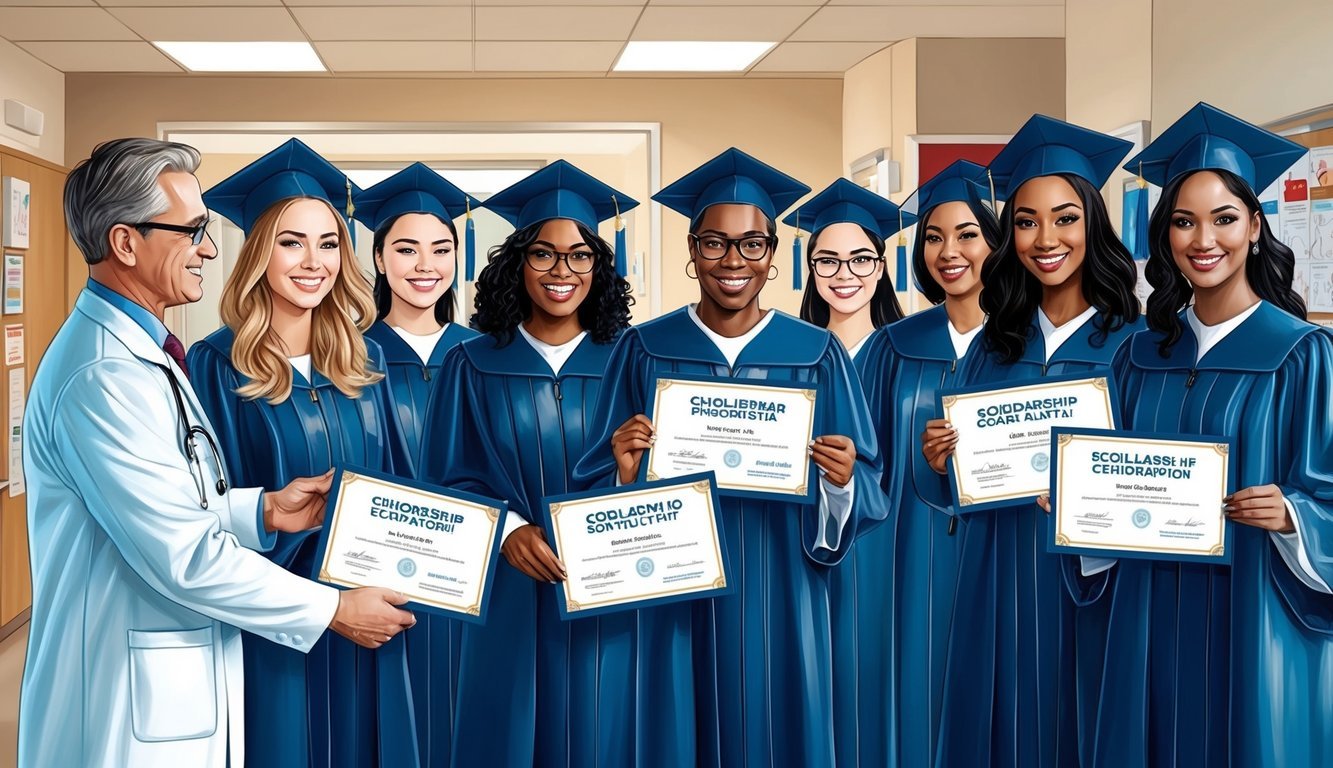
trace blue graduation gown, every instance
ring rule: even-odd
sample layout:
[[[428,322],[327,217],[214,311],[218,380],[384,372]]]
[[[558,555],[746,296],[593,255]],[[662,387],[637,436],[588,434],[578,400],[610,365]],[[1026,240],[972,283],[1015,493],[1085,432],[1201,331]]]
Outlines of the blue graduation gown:
[[[936,764],[946,768],[980,766],[1061,766],[1078,765],[1090,715],[1096,701],[1095,671],[1100,665],[1106,610],[1096,606],[1079,608],[1064,585],[1060,556],[1046,552],[1047,520],[1035,503],[1024,502],[969,515],[962,532],[958,585],[951,630]],[[1098,315],[1088,320],[1046,360],[1044,339],[1035,317],[1031,320],[1025,354],[1015,364],[1001,364],[982,342],[967,359],[963,375],[964,385],[1001,385],[1053,375],[1084,373],[1109,367],[1118,348],[1145,324],[1142,319],[1124,326],[1096,344]]]
[[[412,682],[421,764],[425,768],[448,766],[451,747],[452,724],[457,686],[461,623],[444,616],[421,612],[412,631],[404,633],[409,672]],[[445,329],[425,364],[413,348],[391,327],[382,321],[376,321],[364,335],[382,348],[387,368],[386,377],[396,408],[397,419],[409,456],[419,456],[424,430],[427,407],[432,388],[446,354],[458,344],[478,335],[475,331],[451,322]]]
[[[1233,534],[1232,566],[1121,559],[1109,572],[1101,599],[1111,605],[1102,703],[1097,722],[1095,766],[1273,766],[1311,768],[1333,762],[1333,596],[1310,589],[1295,576],[1265,530],[1230,522]],[[1333,580],[1333,337],[1266,302],[1196,363],[1197,342],[1189,325],[1166,359],[1159,355],[1156,332],[1139,333],[1117,359],[1116,373],[1126,428],[1150,432],[1231,436],[1238,489],[1275,483],[1296,509],[1308,558],[1326,585]]]
[[[453,765],[544,766],[634,765],[635,614],[629,612],[565,622],[559,616],[557,588],[534,581],[502,560],[497,571],[485,625],[467,625],[463,631]],[[510,510],[540,525],[540,498],[570,492],[573,466],[584,450],[587,424],[611,347],[585,338],[555,376],[543,357],[521,336],[502,348],[489,335],[460,344],[445,361],[426,426],[432,437],[423,451],[422,472],[432,482],[508,500]]]
[[[246,674],[246,765],[285,768],[305,766],[390,767],[418,765],[417,741],[402,633],[376,651],[364,649],[328,631],[307,655],[249,635],[243,636]],[[296,477],[320,475],[335,464],[346,463],[410,476],[412,466],[399,431],[389,386],[383,381],[362,390],[360,398],[348,398],[316,371],[310,384],[296,372],[289,399],[274,406],[263,399],[245,400],[235,393],[246,381],[230,362],[233,332],[224,327],[191,347],[187,360],[193,387],[218,434],[217,438],[234,486],[280,490]],[[294,534],[278,533],[278,544],[266,555],[295,573],[309,577],[313,572],[316,536],[309,531]],[[371,367],[382,372],[385,367],[380,347],[367,341]]]
[[[822,389],[816,416],[815,435],[839,434],[851,437],[857,448],[854,509],[840,536],[831,535],[822,547],[816,540],[821,506],[722,497],[718,516],[727,548],[727,569],[737,592],[728,597],[664,606],[640,612],[641,657],[655,660],[639,673],[655,674],[657,685],[678,685],[684,695],[687,679],[672,680],[668,662],[693,657],[693,691],[674,711],[662,706],[638,715],[652,717],[676,741],[639,754],[652,764],[717,766],[774,765],[829,766],[835,762],[827,566],[838,563],[850,548],[860,520],[885,513],[877,492],[881,462],[859,382],[845,351],[827,331],[780,313],[747,345],[732,368],[683,308],[625,332],[610,359],[602,395],[592,420],[590,448],[576,470],[576,478],[611,480],[616,472],[609,438],[627,419],[648,409],[652,375],[677,373],[728,376],[741,380],[818,382]]]
[[[953,535],[947,479],[930,469],[919,447],[926,422],[938,415],[937,392],[955,386],[962,364],[956,359],[945,308],[938,305],[875,331],[855,358],[887,467],[881,485],[890,514],[887,523],[860,533],[846,562],[830,572],[834,653],[834,713],[838,766],[928,766],[933,758],[942,694],[946,651],[957,576],[960,535]]]

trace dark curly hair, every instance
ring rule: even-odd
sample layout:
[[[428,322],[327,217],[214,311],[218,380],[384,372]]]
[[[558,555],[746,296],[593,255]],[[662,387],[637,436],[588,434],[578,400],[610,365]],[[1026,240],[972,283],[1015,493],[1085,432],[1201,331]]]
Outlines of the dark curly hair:
[[[487,263],[476,280],[475,311],[470,321],[474,328],[495,338],[502,347],[511,342],[520,323],[532,316],[532,301],[525,289],[523,273],[528,248],[538,239],[545,220],[515,231],[504,242],[490,250]],[[613,248],[582,223],[574,222],[582,238],[595,256],[589,293],[577,310],[579,321],[596,344],[610,343],[629,324],[630,308],[634,304],[629,283],[617,273]]]
[[[376,269],[373,285],[373,293],[376,306],[377,320],[383,320],[392,308],[393,293],[389,285],[385,274]],[[437,301],[434,308],[434,317],[439,324],[445,325],[453,321],[454,309],[454,288],[452,284]],[[386,220],[374,231],[372,250],[376,256],[382,256],[388,233],[399,219],[407,213],[403,213]],[[456,227],[451,220],[440,219],[450,231],[454,239],[456,254],[461,248]]]
[[[1150,255],[1145,270],[1145,276],[1154,289],[1147,302],[1148,327],[1163,334],[1158,348],[1163,357],[1168,356],[1170,348],[1183,336],[1183,325],[1178,313],[1192,301],[1193,287],[1176,266],[1170,241],[1170,231],[1177,198],[1183,182],[1195,174],[1181,174],[1167,184],[1150,220],[1148,231]],[[1259,253],[1246,258],[1245,278],[1260,298],[1303,320],[1307,319],[1305,302],[1293,288],[1294,268],[1294,252],[1273,235],[1256,195],[1245,181],[1233,173],[1219,169],[1208,169],[1221,179],[1228,190],[1242,200],[1251,217],[1258,214],[1260,226]]]
[[[807,242],[806,254],[807,262],[807,282],[802,301],[800,312],[801,319],[820,327],[827,327],[830,320],[830,307],[827,301],[819,294],[814,282],[811,254],[816,253],[819,231],[811,234]],[[904,317],[886,267],[882,272],[870,302],[871,319],[874,328],[879,328]],[[886,242],[876,233],[862,227],[882,262],[886,249]]]
[[[946,292],[931,275],[925,261],[925,243],[926,229],[931,215],[938,206],[932,206],[918,222],[915,234],[912,258],[912,266],[918,289],[934,306],[942,303],[946,297]],[[969,195],[969,199],[964,202],[975,217],[983,238],[992,253],[1001,242],[1000,226],[996,215],[989,206],[979,199]]]
[[[1114,231],[1099,190],[1086,180],[1073,174],[1055,174],[1071,185],[1081,201],[1086,237],[1085,257],[1082,265],[1081,288],[1085,300],[1100,311],[1094,320],[1096,331],[1090,342],[1097,347],[1104,344],[1109,335],[1140,316],[1140,306],[1135,291],[1137,272],[1132,256]],[[1028,341],[1032,320],[1040,304],[1042,293],[1041,282],[1023,266],[1017,254],[1014,239],[1014,206],[1012,195],[1000,218],[1001,243],[983,265],[980,306],[989,317],[983,331],[986,347],[998,355],[1002,363],[1011,364],[1023,357]]]

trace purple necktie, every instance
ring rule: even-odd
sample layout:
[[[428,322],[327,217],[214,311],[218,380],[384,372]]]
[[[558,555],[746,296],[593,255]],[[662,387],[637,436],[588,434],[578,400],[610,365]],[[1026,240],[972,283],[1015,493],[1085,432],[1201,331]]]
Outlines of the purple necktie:
[[[185,360],[185,350],[180,340],[174,335],[169,333],[163,344],[163,349],[177,364],[188,380],[189,375]]]

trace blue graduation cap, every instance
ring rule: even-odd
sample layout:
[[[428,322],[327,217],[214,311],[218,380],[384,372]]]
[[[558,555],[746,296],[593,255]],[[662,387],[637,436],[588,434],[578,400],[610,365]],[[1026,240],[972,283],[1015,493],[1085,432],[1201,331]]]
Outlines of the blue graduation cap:
[[[971,161],[960,159],[955,161],[919,187],[902,205],[904,213],[919,218],[941,204],[952,202],[984,202],[988,196],[988,187],[985,168]]]
[[[517,229],[553,219],[568,219],[581,223],[596,233],[599,222],[614,218],[616,226],[616,266],[619,274],[626,275],[625,229],[619,215],[637,206],[638,202],[564,160],[558,160],[487,199],[482,205],[508,221]]]
[[[1196,170],[1213,169],[1230,171],[1245,180],[1258,194],[1279,177],[1307,151],[1305,147],[1233,116],[1201,101],[1186,113],[1123,167],[1157,186],[1164,186],[1179,175]]]
[[[989,170],[1000,197],[1010,198],[1023,183],[1036,177],[1061,174],[1072,174],[1087,180],[1095,187],[1101,187],[1134,145],[1130,142],[1039,114],[1031,117],[992,161]]]
[[[808,186],[741,151],[733,147],[715,157],[671,184],[653,196],[653,200],[688,217],[693,223],[710,206],[718,204],[746,204],[755,206],[772,220],[811,190]]]
[[[474,226],[471,215],[472,206],[480,206],[480,201],[466,193],[421,162],[416,162],[362,192],[354,197],[355,218],[372,230],[378,230],[382,224],[406,213],[433,214],[445,222],[466,215],[464,243],[466,279],[473,280],[475,270]]]
[[[203,194],[205,205],[241,227],[248,235],[258,217],[275,202],[292,197],[312,197],[326,200],[347,217],[353,213],[353,197],[362,191],[338,169],[300,140],[292,138],[216,185]]]
[[[793,243],[793,289],[799,290],[802,269],[801,230],[816,234],[831,224],[840,223],[856,224],[886,240],[894,233],[915,222],[915,217],[904,216],[896,204],[844,178],[839,178],[783,219],[783,223],[797,228],[797,236]]]

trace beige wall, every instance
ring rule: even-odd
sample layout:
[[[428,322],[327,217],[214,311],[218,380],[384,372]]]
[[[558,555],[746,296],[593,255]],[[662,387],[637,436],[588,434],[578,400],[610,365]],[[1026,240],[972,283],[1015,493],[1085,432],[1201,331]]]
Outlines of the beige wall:
[[[43,135],[36,137],[6,126],[0,118],[0,145],[8,146],[57,164],[64,165],[66,132],[65,117],[65,75],[45,64],[11,43],[0,38],[0,100],[15,99],[44,113]]]
[[[617,121],[662,123],[662,182],[666,184],[733,144],[819,189],[841,173],[842,82],[832,79],[734,79],[478,80],[271,78],[69,75],[66,81],[68,131],[66,145],[69,158],[82,159],[99,140],[128,135],[157,135],[157,122],[212,121],[387,121],[524,122]],[[663,211],[662,308],[667,311],[697,298],[697,286],[683,274],[686,221],[675,213]],[[765,303],[794,313],[799,307],[799,293],[790,290],[790,259],[776,260],[782,275],[765,290]],[[780,231],[786,253],[790,232]],[[365,94],[363,98],[349,99],[347,94]]]
[[[1066,94],[1066,41],[1056,38],[1020,38],[954,39],[942,38],[917,40],[917,132],[923,134],[1011,134],[1035,112],[1063,119],[1067,111]]]

